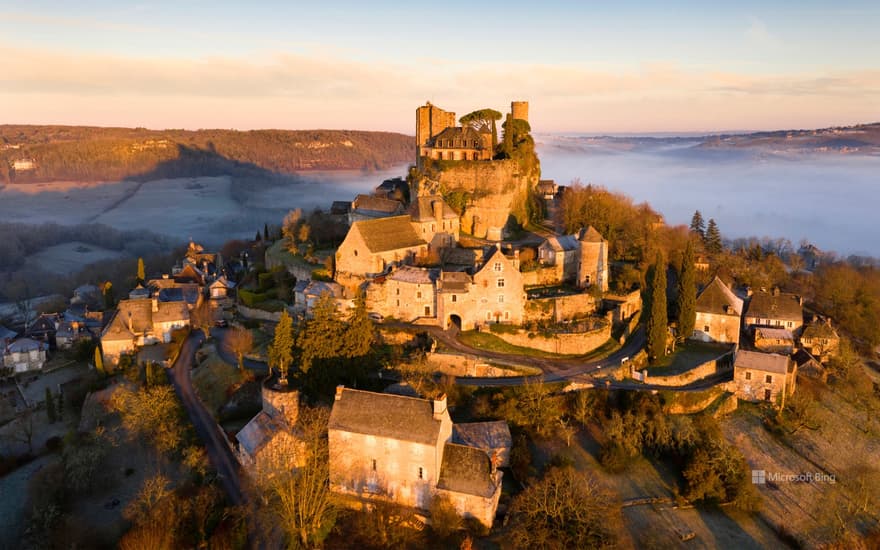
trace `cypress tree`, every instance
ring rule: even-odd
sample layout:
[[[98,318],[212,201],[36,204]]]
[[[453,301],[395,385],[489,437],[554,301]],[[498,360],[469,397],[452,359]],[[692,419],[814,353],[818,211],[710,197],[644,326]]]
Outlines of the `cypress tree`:
[[[103,363],[103,360],[101,352],[100,347],[96,347],[95,350],[94,364],[97,372],[103,375],[106,374]]]
[[[682,268],[678,280],[678,336],[681,341],[687,338],[693,333],[695,323],[695,314],[696,290],[693,242],[689,241],[685,250],[682,262]]]
[[[45,389],[45,400],[47,412],[47,415],[49,423],[53,423],[56,422],[55,401],[50,390],[47,386]]]
[[[294,341],[292,320],[286,310],[284,310],[276,327],[273,341],[268,350],[269,366],[279,370],[282,383],[286,382],[288,375],[288,371],[293,359],[292,352]]]
[[[367,310],[364,291],[360,290],[355,298],[355,307],[350,317],[345,337],[345,357],[361,357],[369,353],[373,342],[374,332],[374,328],[372,320],[370,320]]]
[[[262,239],[262,235],[260,231],[257,231],[255,237],[254,241],[261,241]]]
[[[270,240],[269,239],[269,232],[268,225],[266,222],[264,225],[263,235],[263,239],[266,241]]]
[[[143,258],[139,256],[137,266],[137,280],[139,284],[143,284],[145,281],[145,267]]]
[[[704,243],[707,251],[712,254],[717,254],[722,252],[723,248],[722,240],[720,232],[714,219],[710,218],[706,231]]]
[[[665,356],[668,319],[667,314],[666,283],[666,265],[659,253],[656,260],[649,273],[650,309],[646,327],[647,339],[647,352],[650,359],[655,360]]]
[[[700,211],[696,210],[692,218],[690,226],[690,231],[700,236],[701,239],[705,239],[705,235],[706,229],[705,222]]]

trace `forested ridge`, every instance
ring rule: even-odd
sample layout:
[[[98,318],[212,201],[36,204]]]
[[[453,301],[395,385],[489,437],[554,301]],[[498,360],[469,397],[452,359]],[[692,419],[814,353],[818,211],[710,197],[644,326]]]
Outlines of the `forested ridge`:
[[[257,130],[247,131],[225,130],[150,130],[142,128],[116,128],[72,126],[0,125],[0,183],[26,183],[65,180],[88,181],[105,181],[159,177],[189,177],[224,174],[239,175],[288,173],[316,169],[382,169],[410,160],[413,155],[413,137],[396,133],[341,130]],[[33,160],[33,169],[26,165]]]

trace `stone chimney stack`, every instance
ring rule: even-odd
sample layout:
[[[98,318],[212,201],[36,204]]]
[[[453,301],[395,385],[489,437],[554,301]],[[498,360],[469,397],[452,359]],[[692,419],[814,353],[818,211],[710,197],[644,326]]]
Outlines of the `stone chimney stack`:
[[[441,420],[442,416],[447,410],[447,397],[445,393],[443,393],[437,398],[433,400],[433,418],[436,420]]]
[[[131,333],[134,333],[133,328],[133,326],[132,315],[130,311],[128,313],[128,328]]]
[[[158,298],[154,296],[151,300],[151,311],[154,313],[158,312]]]
[[[336,390],[335,397],[335,401],[339,401],[341,399],[345,386],[343,385],[337,385]]]

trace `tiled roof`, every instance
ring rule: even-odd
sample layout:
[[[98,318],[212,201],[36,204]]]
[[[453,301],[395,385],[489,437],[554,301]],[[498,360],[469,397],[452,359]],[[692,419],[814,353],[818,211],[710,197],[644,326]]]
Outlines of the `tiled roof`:
[[[402,205],[399,201],[371,196],[370,195],[360,194],[355,199],[352,204],[352,210],[363,210],[388,214],[395,214],[403,209]]]
[[[574,234],[572,235],[566,235],[551,237],[546,240],[546,244],[551,247],[555,251],[573,251],[579,249],[578,236]]]
[[[152,323],[162,323],[184,321],[189,320],[189,311],[186,302],[181,301],[179,302],[159,302],[157,311],[152,313]]]
[[[760,327],[756,329],[756,338],[775,339],[789,340],[793,341],[794,338],[792,332],[786,329],[778,328],[772,328]]]
[[[734,315],[738,316],[742,313],[743,305],[743,301],[739,298],[724,284],[720,278],[716,276],[708,286],[701,292],[696,301],[696,311],[702,313],[730,315]]]
[[[482,139],[479,132],[468,126],[463,127],[449,127],[440,132],[433,140],[432,146],[446,148],[466,148],[464,149],[482,148]],[[448,144],[449,140],[460,140],[458,145],[453,147]],[[474,139],[476,142],[476,148],[471,143]],[[442,139],[442,146],[437,145]]]
[[[351,228],[357,228],[370,251],[374,253],[417,247],[427,244],[416,233],[411,224],[409,216],[393,216],[379,219],[356,221]]]
[[[10,353],[24,353],[36,350],[42,349],[43,345],[42,343],[28,338],[20,338],[10,343],[7,348]]]
[[[437,221],[434,215],[434,205],[439,201],[442,213],[442,219],[453,219],[458,218],[458,214],[446,203],[440,195],[417,196],[411,203],[407,211],[413,220],[418,222],[431,221]]]
[[[475,495],[486,498],[490,497],[495,493],[496,487],[491,468],[490,458],[485,451],[472,447],[451,443],[447,443],[444,447],[443,457],[437,487],[441,489],[464,494]]]
[[[17,333],[1,325],[0,326],[0,340],[10,340],[16,337]]]
[[[512,438],[507,421],[493,421],[489,422],[462,423],[453,425],[453,443],[478,448],[488,452],[499,449],[510,449],[512,445]]]
[[[274,437],[277,431],[285,427],[279,422],[275,420],[264,411],[261,411],[246,424],[236,435],[239,445],[246,451],[248,455],[253,456]]]
[[[744,350],[739,350],[736,355],[735,364],[735,368],[743,368],[783,374],[787,372],[789,361],[789,357],[776,354],[755,352]]]
[[[768,319],[803,322],[803,308],[797,295],[786,293],[777,293],[759,292],[752,295],[748,305],[747,312],[747,316],[762,319]]]
[[[578,235],[578,240],[582,242],[590,242],[599,243],[605,240],[599,232],[592,226],[588,226],[587,228],[580,231]]]
[[[439,273],[439,269],[428,269],[409,266],[401,266],[394,271],[387,279],[403,282],[418,284],[430,284],[437,279]]]
[[[440,420],[435,420],[433,414],[433,402],[429,400],[343,388],[333,404],[328,426],[332,430],[344,431],[428,444],[436,444],[439,436],[441,424]]]
[[[443,292],[457,292],[455,293],[467,292],[472,281],[471,277],[466,272],[455,272],[443,271],[441,273],[438,285],[438,291]]]

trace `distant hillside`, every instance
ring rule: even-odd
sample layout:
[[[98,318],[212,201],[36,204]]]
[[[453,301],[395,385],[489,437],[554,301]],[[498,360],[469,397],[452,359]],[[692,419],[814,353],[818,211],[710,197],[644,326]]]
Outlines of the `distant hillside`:
[[[97,181],[234,174],[255,174],[267,175],[317,169],[381,169],[410,160],[413,156],[413,137],[397,133],[338,130],[308,130],[302,131],[268,130],[241,131],[227,130],[160,130],[67,126],[0,125],[0,183],[25,183],[64,180]]]
[[[736,135],[722,135],[705,137],[699,147],[712,148],[765,148],[773,150],[847,152],[870,153],[880,153],[880,122],[846,127],[838,127],[810,130],[785,130]]]

